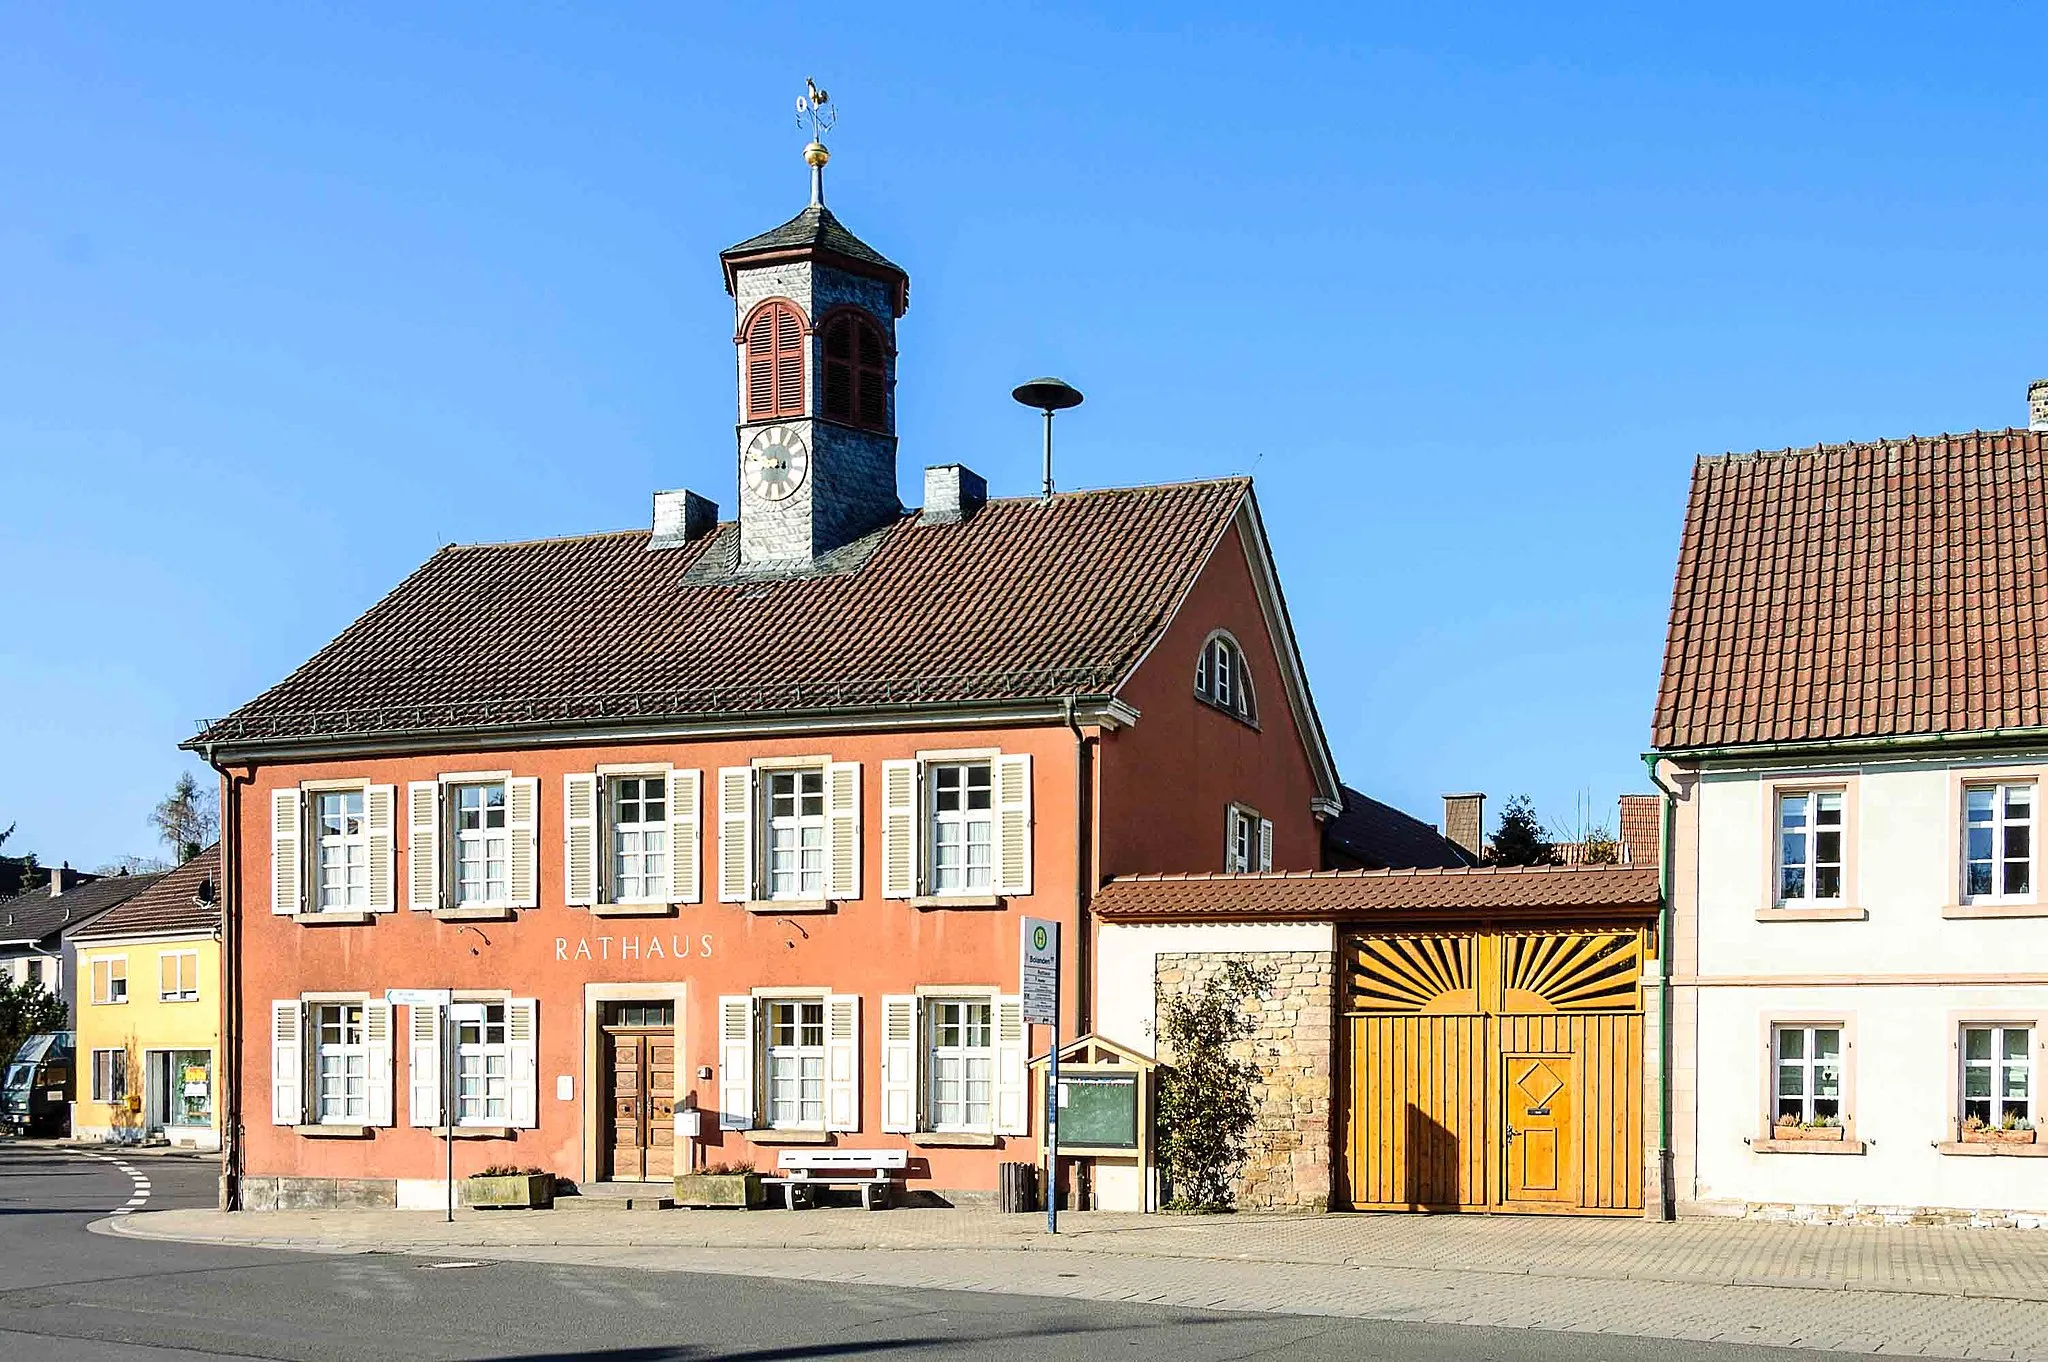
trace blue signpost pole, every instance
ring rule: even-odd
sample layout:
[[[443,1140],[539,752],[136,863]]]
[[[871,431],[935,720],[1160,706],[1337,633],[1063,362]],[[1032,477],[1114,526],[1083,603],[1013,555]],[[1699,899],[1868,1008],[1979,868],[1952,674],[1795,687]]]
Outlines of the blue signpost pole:
[[[1046,1199],[1048,1233],[1056,1235],[1058,1230],[1059,1175],[1058,1168],[1059,1149],[1058,1130],[1060,1097],[1059,1068],[1061,1037],[1059,1014],[1061,963],[1060,954],[1056,954],[1054,964],[1054,1003],[1051,1047],[1049,1057],[1049,1086],[1046,1098],[1046,1127],[1048,1146]]]

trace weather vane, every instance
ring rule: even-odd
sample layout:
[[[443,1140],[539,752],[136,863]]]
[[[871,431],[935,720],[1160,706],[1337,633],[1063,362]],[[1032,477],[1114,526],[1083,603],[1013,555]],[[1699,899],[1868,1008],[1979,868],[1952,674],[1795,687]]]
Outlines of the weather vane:
[[[806,77],[806,93],[795,102],[798,127],[810,132],[811,140],[804,150],[804,158],[812,171],[812,205],[823,206],[823,168],[831,157],[821,138],[834,127],[837,111],[827,92],[819,88],[814,79]]]

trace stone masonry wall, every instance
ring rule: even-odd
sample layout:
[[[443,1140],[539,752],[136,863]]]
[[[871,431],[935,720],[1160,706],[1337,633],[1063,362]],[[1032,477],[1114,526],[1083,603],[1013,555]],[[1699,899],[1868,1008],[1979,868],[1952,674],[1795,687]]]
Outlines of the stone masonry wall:
[[[1198,989],[1234,959],[1273,971],[1273,982],[1263,995],[1245,1004],[1258,1025],[1253,1037],[1236,1048],[1236,1057],[1252,1059],[1261,1073],[1254,1093],[1259,1113],[1248,1160],[1240,1176],[1237,1200],[1240,1209],[1325,1211],[1332,1192],[1332,1129],[1334,1077],[1334,962],[1326,952],[1161,953],[1155,962],[1155,995],[1159,1000]],[[1173,1062],[1162,1040],[1161,1061]]]

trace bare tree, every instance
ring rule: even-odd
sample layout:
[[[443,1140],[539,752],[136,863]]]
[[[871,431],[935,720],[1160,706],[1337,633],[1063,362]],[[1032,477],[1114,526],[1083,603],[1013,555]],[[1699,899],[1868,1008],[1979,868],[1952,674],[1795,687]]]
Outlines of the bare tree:
[[[203,790],[188,771],[180,775],[170,795],[158,804],[151,818],[161,838],[170,848],[175,861],[181,864],[194,858],[214,840],[218,825],[215,797],[211,792]]]

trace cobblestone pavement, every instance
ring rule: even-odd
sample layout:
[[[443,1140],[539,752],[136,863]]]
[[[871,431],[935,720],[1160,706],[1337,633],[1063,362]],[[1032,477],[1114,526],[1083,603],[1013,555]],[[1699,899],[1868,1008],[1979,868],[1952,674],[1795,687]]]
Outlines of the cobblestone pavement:
[[[113,1229],[129,1235],[335,1251],[458,1254],[497,1259],[1149,1302],[1169,1305],[1725,1341],[1948,1357],[2048,1358],[2048,1233],[1897,1227],[1821,1227],[1753,1221],[1694,1220],[1659,1226],[1631,1220],[1490,1217],[1326,1216],[1145,1217],[1096,1213],[1066,1215],[1059,1238],[1045,1235],[1041,1218],[966,1211],[659,1212],[587,1210],[460,1214],[452,1227],[435,1213],[382,1211],[164,1212],[132,1216]]]

